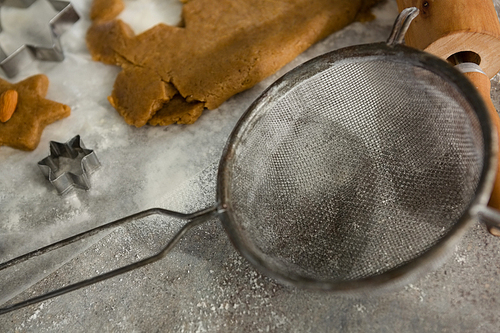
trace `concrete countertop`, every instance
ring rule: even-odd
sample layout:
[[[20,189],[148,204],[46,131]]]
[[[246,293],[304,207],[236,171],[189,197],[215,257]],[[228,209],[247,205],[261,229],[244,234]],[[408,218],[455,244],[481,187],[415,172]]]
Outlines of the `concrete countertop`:
[[[141,269],[71,293],[0,316],[0,332],[492,332],[499,332],[500,290],[500,239],[492,236],[479,224],[470,229],[451,257],[438,269],[398,291],[380,295],[347,297],[286,287],[260,274],[238,254],[228,239],[219,221],[213,220],[190,232],[167,258]],[[49,140],[65,141],[68,129],[80,133],[87,147],[96,148],[104,167],[92,177],[94,188],[87,192],[60,199],[49,187],[45,187],[39,200],[44,208],[21,214],[16,203],[32,201],[29,188],[15,191],[5,190],[0,205],[7,222],[0,230],[0,256],[13,249],[19,253],[54,239],[58,228],[63,228],[62,237],[81,230],[80,220],[109,221],[145,208],[157,206],[187,212],[203,208],[214,203],[217,164],[225,140],[242,112],[272,82],[287,71],[308,59],[328,51],[350,45],[383,41],[388,37],[397,12],[395,1],[390,0],[374,9],[376,20],[365,23],[355,23],[314,46],[275,75],[249,90],[232,98],[184,132],[178,128],[137,130],[103,120],[92,129],[83,113],[112,112],[105,100],[118,70],[91,61],[81,40],[88,26],[89,1],[73,2],[83,17],[67,38],[67,60],[59,65],[35,64],[24,72],[25,76],[46,71],[51,81],[52,97],[71,104],[71,95],[82,99],[81,92],[66,86],[59,71],[71,73],[70,80],[89,71],[101,71],[103,76],[83,84],[84,98],[98,97],[99,102],[86,106],[78,104],[73,110],[76,120],[49,128],[38,149],[29,155],[2,148],[0,155],[20,163],[19,178],[33,176],[35,185],[45,186],[32,166],[47,154]],[[182,222],[156,217],[149,217],[120,230],[93,239],[54,256],[45,270],[43,262],[37,262],[8,276],[15,287],[2,287],[0,298],[20,300],[154,253],[180,226]],[[158,162],[131,167],[129,161],[115,160],[121,156],[128,141],[136,140],[126,149],[140,161],[147,160],[147,152],[142,153],[144,144],[157,138],[168,139],[169,145],[159,144],[150,149],[163,149]],[[500,110],[500,75],[492,79],[492,100]],[[123,177],[131,174],[145,176],[145,181],[130,177],[123,181]],[[121,138],[103,135],[105,131],[120,133]],[[19,231],[23,221],[27,221],[28,232]],[[114,185],[112,197],[103,187]],[[11,165],[2,167],[2,172],[13,172]],[[7,189],[11,184],[2,179],[1,187]],[[69,220],[75,228],[66,227],[62,220]],[[50,218],[56,227],[43,224]],[[495,0],[497,11],[500,7],[500,0]],[[209,132],[215,125],[218,133]]]

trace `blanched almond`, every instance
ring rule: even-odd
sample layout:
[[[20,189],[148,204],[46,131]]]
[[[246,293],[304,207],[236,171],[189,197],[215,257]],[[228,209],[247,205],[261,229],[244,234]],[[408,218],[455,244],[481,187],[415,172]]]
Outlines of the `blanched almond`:
[[[0,121],[3,122],[7,122],[11,117],[15,110],[17,106],[18,99],[18,95],[17,91],[10,89],[9,89],[0,94]]]

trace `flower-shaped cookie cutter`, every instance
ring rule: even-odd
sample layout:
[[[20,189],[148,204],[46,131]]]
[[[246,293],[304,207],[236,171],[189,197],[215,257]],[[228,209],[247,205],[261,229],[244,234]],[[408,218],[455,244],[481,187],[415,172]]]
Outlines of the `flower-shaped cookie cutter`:
[[[24,44],[11,54],[7,55],[4,50],[0,47],[0,66],[8,77],[13,77],[18,74],[21,69],[26,66],[34,60],[53,61],[60,61],[64,60],[64,55],[60,40],[60,36],[72,25],[79,20],[80,16],[75,10],[70,2],[54,0],[48,0],[52,7],[58,12],[49,22],[52,40],[52,46],[46,47]],[[5,6],[24,8],[30,7],[36,0],[0,0],[0,7]],[[0,32],[2,31],[1,22],[0,23]]]
[[[86,148],[81,140],[79,134],[65,143],[61,143],[53,141],[50,142],[50,155],[38,162],[38,165],[45,176],[54,186],[61,195],[66,194],[74,188],[78,188],[86,190],[90,189],[89,175],[99,168],[101,165],[94,151]],[[72,160],[80,161],[79,170],[72,172],[69,171],[71,163],[63,163],[64,158]]]

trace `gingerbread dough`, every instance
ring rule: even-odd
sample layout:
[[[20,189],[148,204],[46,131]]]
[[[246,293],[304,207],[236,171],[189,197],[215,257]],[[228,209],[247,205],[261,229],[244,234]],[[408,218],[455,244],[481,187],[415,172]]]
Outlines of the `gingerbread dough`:
[[[122,0],[94,0],[91,11],[93,22],[87,33],[87,44],[93,59],[109,64],[118,65],[123,69],[117,77],[109,101],[124,118],[127,123],[139,127],[149,123],[153,125],[166,125],[174,123],[189,124],[196,121],[204,108],[213,109],[232,96],[251,87],[279,69],[313,44],[335,31],[339,30],[366,13],[378,0],[296,0],[282,1],[260,0],[195,0],[183,1],[182,24],[177,27],[160,24],[138,35],[134,33],[128,25],[115,17],[123,8]]]
[[[45,99],[49,84],[48,78],[44,75],[36,75],[14,84],[0,79],[0,93],[9,90],[15,90],[18,94],[17,106],[11,118],[5,122],[0,122],[0,145],[6,145],[23,150],[33,150],[38,146],[43,131],[46,126],[56,121],[69,116],[71,111],[69,106]]]

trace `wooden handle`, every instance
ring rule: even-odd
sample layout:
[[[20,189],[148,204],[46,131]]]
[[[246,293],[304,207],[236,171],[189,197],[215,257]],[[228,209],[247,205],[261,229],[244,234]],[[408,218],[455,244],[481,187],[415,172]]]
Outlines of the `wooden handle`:
[[[473,84],[482,96],[497,132],[498,138],[500,138],[500,119],[491,99],[490,95],[491,87],[491,83],[489,78],[484,74],[476,72],[463,73]],[[500,210],[500,162],[497,167],[497,175],[492,192],[488,205],[489,206],[498,210]],[[491,234],[495,236],[500,237],[500,229],[492,226],[488,226],[488,229]]]
[[[498,136],[500,139],[500,119],[491,99],[490,95],[491,85],[489,78],[484,74],[476,72],[463,73],[473,84],[481,95],[482,96],[496,130]],[[497,176],[491,196],[490,200],[488,205],[493,208],[500,210],[500,162],[497,167]]]
[[[492,0],[397,0],[399,11],[412,6],[417,7],[420,11],[419,15],[413,21],[405,37],[405,44],[436,55],[446,60],[458,52],[469,52],[479,56],[478,61],[473,61],[480,65],[490,79],[500,71],[500,24]]]

